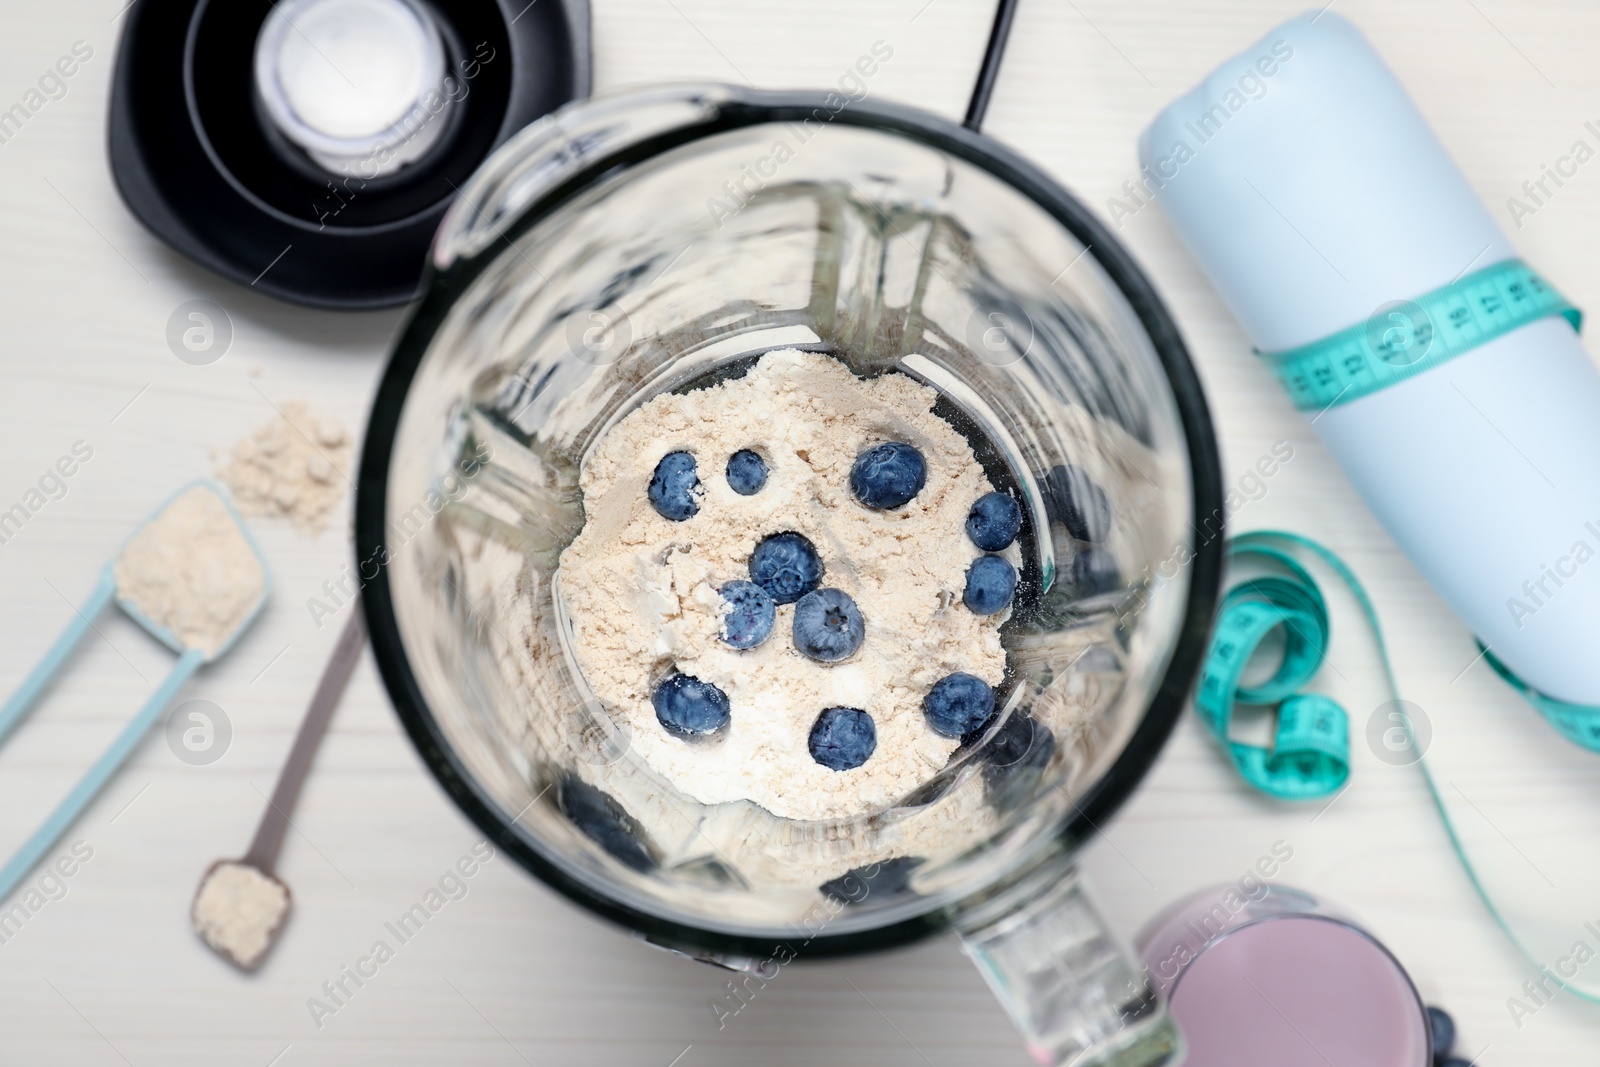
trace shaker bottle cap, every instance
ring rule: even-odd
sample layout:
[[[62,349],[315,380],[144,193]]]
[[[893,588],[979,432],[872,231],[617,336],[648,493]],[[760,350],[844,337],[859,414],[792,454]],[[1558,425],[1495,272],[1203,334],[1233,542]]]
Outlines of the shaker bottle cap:
[[[1515,253],[1394,74],[1355,26],[1332,10],[1289,20],[1219,67],[1200,84],[1162,110],[1140,137],[1141,180],[1260,351],[1294,349],[1365,320],[1382,304],[1416,297]]]

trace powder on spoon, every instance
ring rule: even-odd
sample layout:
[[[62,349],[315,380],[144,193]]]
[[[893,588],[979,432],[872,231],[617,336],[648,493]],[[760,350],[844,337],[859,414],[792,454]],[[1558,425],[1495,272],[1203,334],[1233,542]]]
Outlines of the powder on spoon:
[[[281,883],[248,864],[226,861],[217,864],[206,877],[194,901],[191,918],[196,931],[214,949],[246,968],[254,967],[270,946],[290,907],[289,893]]]
[[[114,571],[118,597],[152,622],[171,631],[186,648],[199,650],[209,659],[240,626],[263,594],[265,569],[215,489],[198,484],[176,498],[138,532],[118,557]]]

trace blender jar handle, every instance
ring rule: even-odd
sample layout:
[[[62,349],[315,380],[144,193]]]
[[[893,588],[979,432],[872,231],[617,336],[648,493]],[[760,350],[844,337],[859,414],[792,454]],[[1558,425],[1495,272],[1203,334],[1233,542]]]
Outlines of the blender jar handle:
[[[1035,1061],[1048,1067],[1151,1067],[1180,1063],[1185,1047],[1165,1004],[1132,954],[1112,932],[1086,892],[1082,877],[1069,860],[1058,856],[975,905],[962,908],[956,927],[964,951],[971,957],[1025,1040]]]

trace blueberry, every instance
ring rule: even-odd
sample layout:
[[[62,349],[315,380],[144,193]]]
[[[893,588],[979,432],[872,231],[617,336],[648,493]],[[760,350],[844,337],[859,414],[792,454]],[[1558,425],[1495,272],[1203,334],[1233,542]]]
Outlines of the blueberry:
[[[1073,597],[1077,599],[1084,599],[1114,590],[1122,584],[1122,579],[1114,557],[1108,550],[1098,546],[1089,545],[1084,547],[1074,555],[1067,568],[1067,584]]]
[[[861,904],[872,898],[891,898],[909,892],[911,873],[925,861],[920,857],[902,857],[889,859],[852,870],[823,884],[820,889],[823,894],[848,905]]]
[[[719,590],[724,606],[721,630],[722,639],[736,649],[751,649],[763,643],[770,635],[774,627],[776,609],[772,598],[759,586],[752,582],[736,579],[723,585]]]
[[[1069,465],[1059,465],[1052,468],[1041,481],[1046,512],[1050,519],[1063,524],[1072,537],[1080,541],[1100,542],[1109,534],[1111,522],[1111,511],[1106,495],[1080,468]]]
[[[806,594],[796,605],[792,628],[795,647],[808,657],[824,662],[835,662],[851,655],[859,648],[864,638],[864,621],[855,601],[839,589],[822,588]]]
[[[1034,796],[1038,781],[1053,754],[1055,743],[1050,730],[1035,719],[1019,713],[1013,713],[982,748],[981,755],[984,760],[983,777],[990,806],[1004,814],[1019,807]]]
[[[823,711],[816,721],[808,737],[808,748],[815,761],[830,770],[839,771],[850,770],[861,766],[871,757],[876,747],[876,733],[874,721],[868,713],[859,709],[844,707],[832,707]]]
[[[989,492],[975,501],[969,513],[965,526],[968,536],[976,546],[987,552],[1001,551],[1013,542],[1021,528],[1021,510],[1014,498],[999,492]]]
[[[715,732],[730,720],[730,706],[727,696],[716,686],[682,673],[673,675],[657,686],[652,696],[652,702],[659,722],[670,732],[683,736],[700,736]]]
[[[673,521],[683,521],[695,515],[700,508],[695,490],[700,486],[695,458],[685,451],[674,451],[664,456],[657,464],[648,488],[648,497],[655,510],[666,519]]]
[[[1433,1053],[1436,1061],[1448,1056],[1455,1042],[1456,1030],[1454,1022],[1450,1015],[1441,1009],[1429,1006],[1427,1010],[1432,1036]]]
[[[936,683],[923,699],[923,708],[929,723],[936,732],[947,737],[957,738],[970,733],[986,723],[993,712],[995,704],[995,691],[981,679],[967,673],[957,672],[947,676]]]
[[[985,555],[973,561],[967,572],[963,601],[972,612],[979,615],[992,615],[1004,609],[1011,603],[1017,584],[1017,573],[1010,562],[999,556]]]
[[[726,478],[729,485],[739,495],[748,496],[753,495],[762,489],[767,481],[768,471],[767,465],[758,454],[750,450],[742,450],[733,454],[728,461],[726,468]]]
[[[860,502],[875,509],[890,509],[900,507],[914,498],[926,484],[926,464],[920,452],[909,444],[898,442],[887,442],[862,452],[855,461],[850,476],[850,488]]]
[[[646,872],[656,865],[644,831],[612,796],[575,777],[567,776],[561,779],[557,792],[557,805],[577,829],[620,862],[636,871]]]
[[[811,542],[798,533],[787,532],[772,535],[761,541],[752,554],[749,564],[750,578],[768,593],[777,604],[793,603],[819,586],[823,572],[822,562]]]

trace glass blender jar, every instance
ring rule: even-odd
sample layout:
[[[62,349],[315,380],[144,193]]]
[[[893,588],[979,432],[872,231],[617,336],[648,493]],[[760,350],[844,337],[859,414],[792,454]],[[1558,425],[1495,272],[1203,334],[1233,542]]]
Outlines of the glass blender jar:
[[[722,86],[673,86],[577,103],[528,128],[497,152],[462,190],[436,238],[426,292],[397,345],[371,414],[358,488],[356,545],[375,657],[403,723],[447,793],[496,845],[553,888],[659,947],[766,976],[788,960],[880,949],[953,928],[1043,1064],[1174,1063],[1182,1043],[1145,974],[1097,913],[1073,867],[1072,852],[1118,806],[1149,767],[1180,711],[1203,649],[1220,579],[1222,512],[1218,457],[1202,392],[1177,332],[1151,287],[1110,233],[1048,176],[999,144],[920,110],[820,93],[772,93]],[[860,819],[782,820],[749,801],[706,805],[676,789],[636,753],[625,721],[593,696],[580,673],[553,574],[586,518],[578,474],[597,439],[651,397],[743,374],[761,354],[782,347],[829,353],[861,377],[900,372],[939,391],[938,414],[968,438],[989,479],[1023,503],[1021,591],[1001,634],[1008,666],[994,718],[915,791]]]

